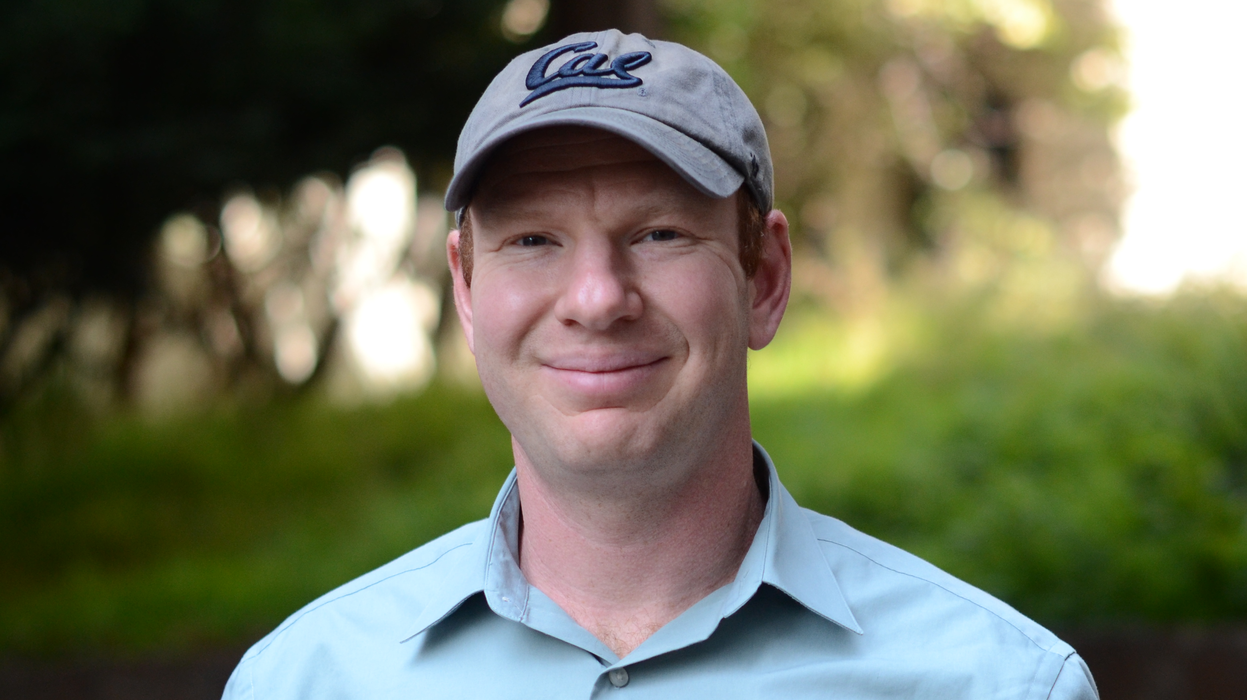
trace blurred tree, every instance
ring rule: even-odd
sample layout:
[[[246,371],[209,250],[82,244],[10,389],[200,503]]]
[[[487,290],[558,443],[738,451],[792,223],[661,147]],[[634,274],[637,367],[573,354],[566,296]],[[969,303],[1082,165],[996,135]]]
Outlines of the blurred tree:
[[[421,176],[435,183],[445,178],[463,120],[486,83],[528,37],[503,38],[499,23],[503,0],[385,0],[286,2],[279,0],[127,0],[100,4],[70,0],[18,0],[0,5],[0,160],[0,210],[4,211],[0,247],[0,399],[20,393],[72,340],[76,298],[111,298],[128,318],[136,315],[135,299],[152,290],[148,277],[151,243],[163,219],[183,209],[214,225],[226,189],[250,182],[265,200],[310,172],[327,170],[343,174],[384,143],[402,147]],[[123,355],[132,356],[138,324],[122,319],[131,336]]]
[[[381,145],[397,145],[434,193],[448,176],[459,129],[482,89],[511,56],[553,34],[612,26],[658,34],[658,16],[652,0],[591,4],[542,0],[364,0],[354,3],[217,0],[127,0],[104,4],[62,0],[19,0],[0,6],[0,154],[7,166],[0,174],[5,233],[0,237],[0,406],[45,375],[60,357],[74,355],[82,323],[96,325],[95,374],[109,375],[122,393],[132,390],[133,363],[160,328],[176,330],[188,348],[220,355],[221,337],[237,336],[227,377],[276,372],[272,358],[262,347],[263,323],[250,321],[276,273],[266,272],[262,280],[245,279],[220,252],[219,212],[230,192],[253,191],[272,216],[288,211],[291,185],[308,173],[329,171],[337,182]],[[164,261],[151,259],[160,224],[180,210],[207,227],[189,238],[173,231],[174,240],[208,239],[197,289],[171,290]],[[281,257],[305,255],[301,247]]]
[[[238,182],[285,187],[307,173],[327,168],[342,173],[387,142],[408,152],[419,172],[436,180],[452,157],[459,128],[483,86],[516,50],[498,31],[501,0],[363,0],[351,3],[218,0],[126,0],[101,4],[71,0],[17,0],[0,6],[0,157],[6,165],[0,175],[5,233],[0,241],[9,304],[20,305],[40,288],[53,286],[134,294],[143,286],[147,244],[161,220],[178,208],[202,209],[210,222],[223,187]]]
[[[665,0],[663,5],[674,37],[700,48],[727,68],[755,101],[766,124],[776,164],[778,205],[789,213],[800,249],[796,279],[801,290],[842,307],[860,304],[900,271],[935,260],[959,282],[991,282],[1016,259],[1060,253],[1094,268],[1115,237],[1122,187],[1108,129],[1124,107],[1115,29],[1099,0],[842,0]]]
[[[553,39],[577,32],[615,28],[628,33],[637,32],[652,38],[663,37],[662,17],[654,0],[616,0],[612,2],[578,2],[566,0],[552,4],[550,15],[550,29],[548,36]]]
[[[531,0],[363,0],[355,3],[216,0],[129,0],[101,5],[70,0],[18,0],[0,7],[0,142],[4,232],[0,239],[0,407],[66,354],[91,355],[99,375],[114,367],[123,393],[145,340],[160,326],[181,325],[185,340],[212,354],[228,308],[244,351],[229,377],[277,373],[272,356],[245,317],[258,314],[275,272],[245,283],[222,255],[208,261],[212,302],[180,307],[150,259],[159,225],[175,212],[187,212],[204,224],[208,256],[220,249],[219,212],[225,196],[249,189],[272,217],[290,215],[291,185],[309,173],[331,171],[335,183],[384,143],[400,147],[429,192],[445,181],[460,126],[482,88],[511,55],[567,32],[613,26],[681,39],[721,62],[751,95],[766,121],[776,162],[778,206],[789,212],[798,244],[797,291],[845,309],[867,307],[892,278],[918,266],[970,285],[997,282],[1021,261],[1060,256],[1092,269],[1115,237],[1122,186],[1107,130],[1123,107],[1116,33],[1099,0],[767,0],[630,0],[614,3]],[[103,295],[121,310],[92,312],[83,301]]]

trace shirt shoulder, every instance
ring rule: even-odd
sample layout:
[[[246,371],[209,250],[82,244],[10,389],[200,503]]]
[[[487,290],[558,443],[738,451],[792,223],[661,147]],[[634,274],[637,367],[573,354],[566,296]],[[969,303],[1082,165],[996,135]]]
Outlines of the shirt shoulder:
[[[1019,692],[1008,696],[1042,698],[1097,698],[1087,667],[1070,645],[1008,604],[908,552],[859,531],[834,518],[803,508],[845,599],[865,632],[864,638],[888,639],[889,653],[903,655],[910,652],[927,656],[939,654],[947,671],[968,676],[991,677]]]
[[[1045,628],[1002,601],[906,551],[857,530],[839,520],[803,508],[839,582],[859,585],[867,595],[885,595],[897,589],[921,589],[928,593],[919,600],[930,604],[935,599],[957,608],[965,608],[965,612],[981,612],[983,621],[1013,629],[1038,649],[1064,655],[1072,653],[1073,649]]]
[[[277,669],[289,662],[297,666],[342,648],[352,647],[358,651],[377,644],[397,646],[408,627],[429,602],[449,573],[464,565],[466,555],[487,522],[483,520],[470,523],[437,538],[319,597],[291,615],[271,632],[252,646],[244,655],[230,680],[225,693],[225,698],[249,698],[256,694],[252,682],[259,668],[265,669],[259,676],[271,679]]]

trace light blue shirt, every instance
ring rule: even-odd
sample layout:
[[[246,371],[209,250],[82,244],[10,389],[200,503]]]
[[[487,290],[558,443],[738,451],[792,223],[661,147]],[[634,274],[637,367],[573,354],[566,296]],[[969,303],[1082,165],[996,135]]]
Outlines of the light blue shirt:
[[[769,490],[764,517],[734,581],[707,596],[660,629],[622,660],[526,580],[516,562],[520,502],[513,472],[503,486],[488,519],[463,526],[326,595],[297,612],[245,654],[225,689],[226,700],[440,698],[619,698],[1009,698],[1038,700],[1097,699],[1089,670],[1070,646],[1004,603],[905,552],[855,530],[840,521],[799,507],[778,479],[769,457],[755,444],[756,455],[766,463]]]

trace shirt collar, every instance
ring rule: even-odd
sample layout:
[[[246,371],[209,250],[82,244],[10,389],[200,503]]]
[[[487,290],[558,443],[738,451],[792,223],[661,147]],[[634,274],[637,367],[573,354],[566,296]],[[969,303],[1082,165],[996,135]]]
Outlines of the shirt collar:
[[[850,609],[806,514],[780,482],[772,460],[756,440],[753,444],[755,455],[763,460],[767,471],[770,491],[762,523],[737,577],[737,584],[741,584],[751,557],[756,555],[764,561],[760,580],[782,591],[811,611],[834,623],[859,634],[864,633]],[[750,597],[757,590],[754,584]]]
[[[445,577],[402,641],[406,642],[446,618],[471,596],[486,591],[488,578],[492,576],[510,584],[506,594],[487,595],[491,608],[508,618],[517,619],[526,603],[528,585],[514,557],[519,529],[519,497],[514,467],[504,483],[491,509],[490,515],[470,545],[463,562],[450,566]]]
[[[772,459],[757,442],[753,443],[755,457],[765,469],[769,492],[761,524],[733,582],[711,596],[723,594],[720,620],[734,613],[754,596],[762,582],[773,586],[818,615],[857,634],[863,633],[848,605],[806,515],[779,481]],[[491,610],[504,617],[523,622],[531,590],[513,555],[518,549],[520,504],[514,468],[502,487],[485,524],[469,547],[465,561],[452,567],[402,641],[407,641],[449,616],[468,598],[483,591]]]

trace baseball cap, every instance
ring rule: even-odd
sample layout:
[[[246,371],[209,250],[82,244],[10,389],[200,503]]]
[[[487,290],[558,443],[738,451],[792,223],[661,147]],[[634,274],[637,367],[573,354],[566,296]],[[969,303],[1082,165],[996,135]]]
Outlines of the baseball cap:
[[[773,202],[773,168],[764,128],[755,108],[741,89],[721,67],[702,54],[677,43],[651,40],[639,34],[626,34],[613,30],[574,34],[552,44],[517,56],[489,85],[468,118],[458,141],[454,172],[445,198],[446,209],[461,212],[470,200],[476,180],[494,150],[513,136],[538,128],[561,125],[594,127],[615,133],[646,148],[703,193],[716,198],[727,198],[744,185],[763,213],[770,210]]]

